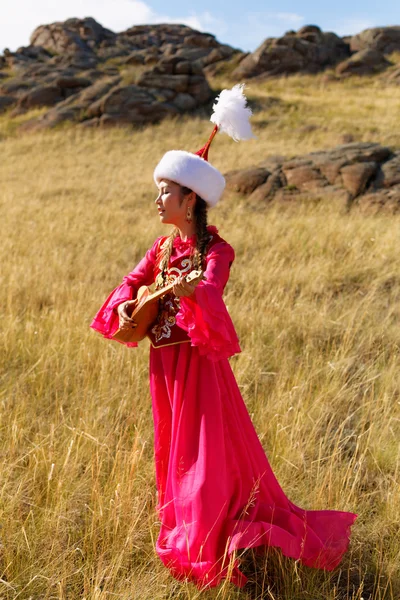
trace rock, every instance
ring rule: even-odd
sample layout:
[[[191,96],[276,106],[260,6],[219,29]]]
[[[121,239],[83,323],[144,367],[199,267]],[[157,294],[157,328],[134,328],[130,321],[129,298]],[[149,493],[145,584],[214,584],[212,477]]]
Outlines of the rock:
[[[400,153],[383,164],[377,179],[377,187],[389,188],[396,185],[400,185]]]
[[[38,86],[20,97],[18,101],[18,106],[23,108],[30,109],[45,106],[51,106],[63,100],[60,89],[56,86]]]
[[[138,85],[144,87],[156,87],[169,89],[175,91],[176,93],[181,92],[186,92],[188,89],[189,79],[189,75],[164,75],[151,71],[142,74],[138,80]]]
[[[393,26],[391,27],[380,27],[367,29],[352,37],[350,43],[350,48],[352,52],[358,52],[362,50],[370,49],[387,55],[400,50],[400,26]]]
[[[374,193],[365,194],[358,199],[354,206],[362,212],[369,214],[385,213],[390,214],[400,214],[400,186],[395,186],[388,190],[381,190]]]
[[[196,75],[190,77],[188,91],[197,101],[198,105],[202,105],[210,100],[212,96],[212,92],[206,79],[204,76]]]
[[[392,64],[386,59],[382,53],[372,49],[366,49],[358,52],[349,58],[337,65],[335,73],[341,76],[358,75],[371,75],[383,71]]]
[[[341,172],[344,187],[355,197],[364,191],[368,182],[376,172],[378,167],[377,163],[373,162],[361,162],[361,163],[343,166]]]
[[[35,46],[31,45],[30,46],[18,48],[14,56],[17,55],[23,56],[30,59],[41,62],[45,62],[52,57],[52,54],[46,50],[46,49],[39,45]]]
[[[140,51],[136,51],[132,53],[125,59],[124,63],[127,65],[131,65],[133,66],[140,65],[144,64],[145,58],[144,54]]]
[[[197,32],[190,35],[188,35],[184,38],[183,43],[186,47],[193,46],[201,48],[214,48],[219,46],[219,45],[214,36],[210,34],[206,34]]]
[[[96,54],[82,51],[78,51],[72,52],[70,51],[53,57],[48,62],[58,68],[71,68],[77,70],[76,71],[89,69],[97,67],[99,60]]]
[[[227,189],[233,191],[247,195],[251,194],[258,187],[265,183],[270,174],[270,173],[267,169],[259,167],[252,168],[238,171],[232,171],[225,174],[226,184]]]
[[[182,112],[193,110],[197,106],[197,102],[190,94],[184,93],[178,93],[174,99],[173,104]]]
[[[295,166],[288,168],[286,164],[283,164],[282,170],[286,178],[288,186],[293,186],[302,191],[313,190],[319,187],[323,187],[327,185],[327,181],[318,169],[312,166],[312,164]]]
[[[63,89],[69,89],[82,88],[87,87],[92,85],[92,81],[83,77],[77,77],[69,76],[71,77],[63,76],[56,79],[55,83],[58,88]]]
[[[136,114],[138,105],[145,104],[150,104],[155,100],[152,96],[142,88],[137,85],[130,85],[126,86],[118,85],[114,87],[100,100],[101,104],[101,113],[106,113],[109,115],[118,115],[128,117],[131,112]]]
[[[175,55],[180,57],[190,62],[194,62],[207,57],[211,54],[208,49],[202,48],[187,48],[183,47],[178,49],[175,53]]]
[[[79,127],[86,128],[94,128],[99,127],[100,121],[100,119],[98,118],[90,118],[92,119],[87,119],[82,121],[79,123]]]
[[[111,77],[102,79],[96,82],[82,91],[77,98],[81,103],[88,106],[92,103],[98,100],[102,97],[106,95],[110,90],[112,88],[120,83],[120,77]]]
[[[0,86],[0,93],[4,95],[20,96],[26,93],[31,88],[35,87],[35,80],[21,79],[18,77],[16,77],[4,82]]]
[[[106,29],[92,18],[81,19],[73,18],[63,22],[57,22],[47,25],[42,25],[35,29],[30,39],[31,46],[40,46],[49,51],[60,53],[64,53],[69,51],[76,52],[92,53],[94,47],[98,47],[103,40],[115,40],[116,34],[111,31]]]
[[[348,45],[344,43],[342,39],[330,32],[322,32],[317,26],[307,26],[302,28],[296,33],[285,34],[282,38],[267,38],[256,51],[244,58],[233,72],[232,77],[236,79],[249,78],[257,76],[272,76],[298,72],[315,73],[335,64],[349,57],[350,53]]]
[[[286,182],[282,173],[278,171],[276,171],[268,177],[267,181],[263,184],[256,188],[253,192],[249,197],[249,202],[253,205],[258,205],[264,202],[271,200],[279,189],[286,184]]]
[[[16,103],[17,98],[10,96],[4,96],[0,95],[0,114],[7,110],[9,108]]]

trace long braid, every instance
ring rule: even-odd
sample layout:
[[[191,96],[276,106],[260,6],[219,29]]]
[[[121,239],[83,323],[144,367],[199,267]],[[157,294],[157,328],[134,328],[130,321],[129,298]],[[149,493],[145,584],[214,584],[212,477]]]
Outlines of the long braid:
[[[172,253],[173,243],[176,237],[178,236],[179,232],[177,228],[174,228],[163,245],[163,248],[158,262],[159,268],[163,283],[163,287],[167,284],[166,279],[168,266],[170,258]]]
[[[209,233],[207,229],[207,204],[200,196],[196,195],[196,202],[194,210],[196,233],[196,249],[194,259],[194,265],[196,270],[203,270],[207,248],[209,241]]]
[[[206,251],[209,240],[209,234],[207,228],[207,203],[196,193],[196,201],[194,209],[195,228],[196,238],[196,247],[194,255],[194,266],[196,270],[202,269],[203,268]],[[191,189],[181,185],[183,195],[187,195],[191,193]]]

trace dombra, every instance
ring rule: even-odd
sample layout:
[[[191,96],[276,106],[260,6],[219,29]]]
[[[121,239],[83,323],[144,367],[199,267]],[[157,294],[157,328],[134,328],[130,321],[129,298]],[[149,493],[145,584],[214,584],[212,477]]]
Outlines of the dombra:
[[[112,335],[112,339],[122,342],[138,342],[143,340],[146,336],[148,331],[157,319],[159,307],[159,299],[172,290],[176,282],[174,282],[152,293],[147,286],[141,286],[138,290],[135,303],[130,306],[128,315],[134,320],[137,326],[133,328],[119,329]],[[194,270],[184,278],[186,282],[194,284],[205,278],[202,270]]]

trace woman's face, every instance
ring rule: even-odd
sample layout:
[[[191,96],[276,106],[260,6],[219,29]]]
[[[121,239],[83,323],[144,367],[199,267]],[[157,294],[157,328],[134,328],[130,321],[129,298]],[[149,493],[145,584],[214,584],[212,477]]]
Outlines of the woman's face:
[[[187,210],[188,202],[182,192],[180,185],[170,180],[164,179],[159,182],[158,187],[159,194],[155,201],[161,222],[167,224],[171,224],[179,227],[185,220]]]

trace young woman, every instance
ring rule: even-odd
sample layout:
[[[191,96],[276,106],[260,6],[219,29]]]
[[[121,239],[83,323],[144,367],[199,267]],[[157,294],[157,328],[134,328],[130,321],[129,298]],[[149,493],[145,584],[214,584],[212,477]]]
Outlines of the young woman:
[[[218,202],[225,185],[224,176],[207,161],[209,143],[196,154],[180,151],[167,151],[153,173],[159,193],[155,201],[161,223],[175,226],[170,235],[157,238],[142,260],[109,296],[90,325],[109,339],[118,328],[127,329],[136,325],[129,316],[129,308],[140,286],[155,283],[158,288],[175,281],[174,289],[162,299],[157,320],[150,328],[150,384],[154,422],[154,452],[158,496],[157,509],[161,526],[155,549],[175,578],[192,580],[199,588],[216,586],[226,577],[241,588],[248,580],[239,568],[238,549],[271,546],[279,547],[285,555],[312,567],[332,570],[338,565],[348,546],[350,527],[357,516],[353,513],[329,510],[305,510],[292,503],[283,492],[271,468],[248,413],[227,358],[240,351],[237,335],[222,297],[234,257],[234,251],[213,226],[207,226],[207,210]],[[195,286],[186,282],[184,277],[194,269],[203,269],[205,278]]]

